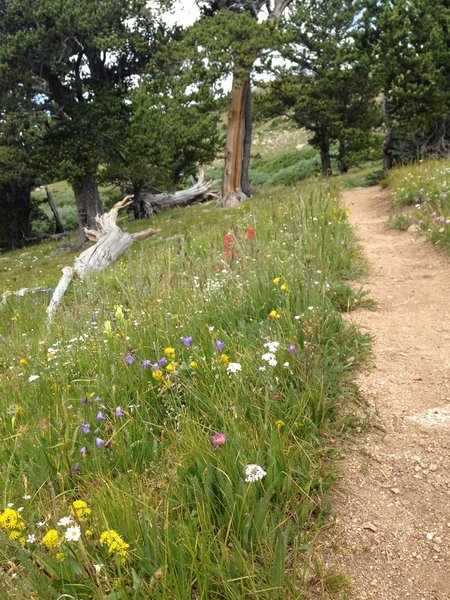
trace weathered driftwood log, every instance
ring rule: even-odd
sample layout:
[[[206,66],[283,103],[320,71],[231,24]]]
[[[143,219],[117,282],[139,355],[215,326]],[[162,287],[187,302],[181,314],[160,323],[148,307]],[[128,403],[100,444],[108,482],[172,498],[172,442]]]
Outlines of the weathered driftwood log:
[[[130,205],[133,200],[133,196],[127,196],[121,201],[115,204],[109,212],[96,217],[96,229],[84,229],[89,240],[97,242],[84,251],[75,259],[74,267],[65,266],[62,270],[63,274],[47,309],[48,322],[50,322],[72,278],[77,274],[82,280],[88,272],[101,270],[110,265],[133,244],[136,239],[142,239],[156,233],[157,229],[150,228],[133,234],[126,233],[117,226],[116,222],[119,211]]]
[[[33,294],[42,292],[43,293],[48,293],[55,288],[43,287],[36,287],[34,288],[21,288],[20,290],[14,291],[6,290],[8,291],[3,292],[1,301],[0,306],[6,304],[8,298],[12,296],[22,297],[28,294]]]
[[[143,203],[146,216],[149,217],[162,210],[167,208],[182,207],[192,204],[201,202],[205,202],[218,197],[211,189],[216,183],[215,181],[204,182],[202,174],[198,181],[190,188],[172,193],[151,194],[143,192],[140,197]]]

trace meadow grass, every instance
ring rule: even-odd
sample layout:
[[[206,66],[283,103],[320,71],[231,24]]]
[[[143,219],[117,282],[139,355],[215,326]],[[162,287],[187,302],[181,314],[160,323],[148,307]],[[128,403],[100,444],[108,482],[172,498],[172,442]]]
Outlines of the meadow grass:
[[[330,509],[324,495],[335,480],[339,453],[335,440],[344,426],[340,409],[354,400],[353,374],[369,352],[370,338],[342,319],[341,310],[357,307],[366,298],[347,283],[365,271],[364,263],[333,184],[318,181],[293,188],[276,188],[235,209],[224,210],[211,205],[199,205],[163,213],[154,220],[164,238],[183,233],[184,240],[149,239],[135,244],[112,268],[73,285],[49,329],[45,323],[46,294],[9,299],[0,314],[0,483],[3,505],[0,517],[3,597],[52,599],[61,597],[117,600],[126,598],[185,599],[299,599],[313,586],[324,586],[314,553],[314,540]],[[6,256],[8,283],[55,285],[61,263],[72,264],[72,255],[53,254],[51,244]],[[122,222],[124,228],[137,229],[147,224]],[[333,575],[333,588],[343,579]]]
[[[393,169],[386,179],[385,184],[391,188],[392,213],[389,222],[390,226],[401,229],[406,229],[411,225],[418,225],[430,242],[450,252],[450,159],[442,160],[427,160]]]

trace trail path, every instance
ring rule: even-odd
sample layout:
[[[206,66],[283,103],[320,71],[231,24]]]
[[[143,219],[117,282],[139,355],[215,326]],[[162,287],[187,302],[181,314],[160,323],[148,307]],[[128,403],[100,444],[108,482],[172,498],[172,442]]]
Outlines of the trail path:
[[[355,600],[450,600],[450,261],[420,237],[385,228],[389,207],[387,192],[376,187],[345,191],[343,199],[350,212],[350,219],[363,246],[371,269],[366,286],[377,303],[376,310],[358,310],[349,318],[374,334],[374,366],[361,374],[358,383],[385,432],[370,429],[346,447],[347,458],[343,467],[343,476],[335,504],[337,512],[338,553],[340,562],[352,578],[351,597]]]

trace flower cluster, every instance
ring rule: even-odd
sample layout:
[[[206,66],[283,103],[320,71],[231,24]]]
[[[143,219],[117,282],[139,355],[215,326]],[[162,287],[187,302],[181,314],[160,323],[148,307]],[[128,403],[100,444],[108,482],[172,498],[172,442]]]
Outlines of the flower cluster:
[[[125,562],[127,555],[127,551],[129,546],[115,530],[111,529],[103,532],[100,537],[100,544],[107,548],[108,553],[120,557],[121,561]]]
[[[267,474],[265,470],[260,466],[256,464],[248,464],[245,469],[245,482],[250,483],[256,482],[264,478]]]

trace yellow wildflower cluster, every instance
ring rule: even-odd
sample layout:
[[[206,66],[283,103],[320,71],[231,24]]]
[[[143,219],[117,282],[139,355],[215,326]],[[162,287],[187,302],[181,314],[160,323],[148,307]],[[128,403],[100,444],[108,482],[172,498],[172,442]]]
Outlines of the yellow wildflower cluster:
[[[198,366],[197,362],[193,361],[190,362],[190,367],[195,370],[199,367]]]
[[[272,310],[269,314],[269,318],[272,319],[280,319],[280,315],[276,310]]]
[[[175,356],[175,352],[174,348],[170,347],[166,347],[164,353],[165,351],[165,355],[170,359],[173,359]]]
[[[8,531],[14,530],[21,531],[25,530],[25,524],[20,513],[12,508],[6,508],[0,515],[0,527]]]
[[[77,500],[72,503],[71,510],[71,514],[78,519],[85,519],[91,514],[91,510],[88,506],[86,502],[82,500]]]
[[[158,370],[152,371],[152,376],[155,380],[159,381],[163,379],[163,374],[161,370],[159,368]]]
[[[221,363],[227,365],[229,363],[229,359],[228,355],[224,354],[222,354],[219,359]]]
[[[45,535],[42,540],[42,544],[48,549],[52,549],[58,546],[60,540],[59,539],[58,533],[56,529],[50,529]]]
[[[277,277],[273,279],[273,284],[276,286],[278,286],[282,280],[282,277]],[[284,283],[282,283],[279,289],[282,291],[287,291],[287,285]]]
[[[106,546],[109,553],[114,554],[122,558],[122,562],[126,559],[129,546],[116,531],[111,529],[103,532],[100,537],[100,543],[102,546]]]

